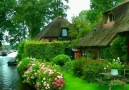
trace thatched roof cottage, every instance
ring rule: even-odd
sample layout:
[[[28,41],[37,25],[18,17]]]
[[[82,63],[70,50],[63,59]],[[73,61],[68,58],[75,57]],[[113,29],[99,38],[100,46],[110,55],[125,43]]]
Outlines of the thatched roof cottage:
[[[96,28],[95,27],[93,31],[89,33],[79,42],[77,46],[82,48],[83,56],[87,56],[86,57],[91,53],[95,53],[94,54],[97,58],[101,58],[100,53],[99,53],[101,49],[101,47],[106,47],[110,45],[112,41],[116,38],[119,33],[126,33],[126,35],[129,31],[129,1],[122,3],[116,7],[113,8],[103,13],[103,19],[102,23],[100,23]]]
[[[44,30],[42,30],[36,35],[35,39],[38,40],[46,42],[50,42],[60,40],[70,40],[69,33],[68,31],[73,28],[73,25],[65,19],[62,17],[58,17],[56,18],[52,21],[45,27],[42,29]]]

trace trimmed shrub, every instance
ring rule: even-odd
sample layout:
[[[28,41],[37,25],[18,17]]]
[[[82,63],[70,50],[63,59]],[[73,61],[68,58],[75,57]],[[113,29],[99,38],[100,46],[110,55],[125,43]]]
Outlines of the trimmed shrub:
[[[24,50],[25,50],[24,46],[26,42],[27,41],[23,41],[19,43],[18,48],[18,54],[17,58],[20,62],[23,58],[25,58]]]
[[[60,54],[58,55],[52,59],[52,62],[57,65],[64,66],[66,62],[71,60],[70,57],[64,54]]]
[[[100,60],[94,60],[96,61],[92,61],[88,64],[83,67],[83,77],[86,81],[91,82],[95,82],[95,78],[99,78],[100,76],[100,74],[98,73],[106,72],[107,69],[108,71],[107,67],[108,69],[107,64],[105,64],[101,62],[98,61]]]
[[[84,59],[76,59],[78,60],[74,60],[72,63],[72,67],[73,65],[72,70],[74,75],[77,76],[82,76],[83,74],[83,67],[86,60]]]
[[[71,74],[73,66],[72,63],[72,61],[68,61],[68,63],[67,61],[63,67],[63,70],[67,72],[70,72]]]
[[[26,43],[25,46],[25,52],[24,52],[26,57],[29,57],[41,59],[45,59],[49,61],[50,60],[56,56],[60,54],[64,54],[65,52],[65,48],[68,47],[69,43],[70,42],[38,42],[30,41]]]

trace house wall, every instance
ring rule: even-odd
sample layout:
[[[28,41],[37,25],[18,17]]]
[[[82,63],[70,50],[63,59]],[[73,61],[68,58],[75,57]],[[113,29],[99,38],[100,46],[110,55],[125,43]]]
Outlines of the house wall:
[[[57,41],[57,38],[42,38],[41,41],[46,42],[50,42]]]
[[[81,51],[75,51],[74,54],[74,59],[77,59],[82,57]]]
[[[115,23],[116,22],[120,22],[120,20],[129,14],[129,2],[127,3],[126,3],[117,7],[118,8],[113,9],[110,11],[105,12],[103,16],[103,21],[102,25],[107,26],[113,26]],[[115,22],[110,22],[109,24],[108,21],[109,15],[110,13],[113,14],[114,18]]]
[[[83,48],[82,51],[82,57],[90,58],[97,59],[101,59],[100,50],[100,48],[96,47],[92,47],[88,48]]]
[[[66,48],[65,51],[66,56],[67,55],[72,59],[78,59],[82,57],[82,53],[80,49],[78,49]]]

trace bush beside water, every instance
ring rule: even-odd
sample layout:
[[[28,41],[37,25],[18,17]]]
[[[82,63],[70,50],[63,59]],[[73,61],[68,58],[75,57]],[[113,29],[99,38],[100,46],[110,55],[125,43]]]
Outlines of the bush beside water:
[[[68,48],[70,43],[71,42],[66,41],[58,42],[60,41],[56,42],[47,42],[33,41],[29,41],[25,42],[26,41],[22,42],[19,44],[18,53],[18,59],[21,60],[22,58],[29,57],[41,59],[47,59],[45,60],[49,61],[56,56],[60,54],[64,54],[65,52],[65,48]]]
[[[30,85],[35,87],[36,89],[37,90],[62,90],[62,89],[65,85],[64,79],[62,74],[57,65],[53,65],[47,62],[40,62],[37,60],[28,59],[24,59],[18,64],[17,68],[18,66],[18,71],[23,73],[20,73],[23,79],[23,82],[26,83],[30,84]],[[27,62],[24,61],[26,60]],[[29,62],[27,61],[30,60]]]

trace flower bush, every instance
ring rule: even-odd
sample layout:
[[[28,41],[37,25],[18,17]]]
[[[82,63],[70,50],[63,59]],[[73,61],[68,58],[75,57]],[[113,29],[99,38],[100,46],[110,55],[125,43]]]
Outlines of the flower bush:
[[[24,73],[29,67],[28,63],[29,64],[30,63],[30,59],[29,58],[25,58],[21,60],[17,66],[20,76],[24,74]]]
[[[29,66],[27,70],[25,71],[23,77],[22,75],[23,81],[24,83],[28,83],[36,88],[36,90],[62,90],[62,89],[65,85],[65,83],[63,77],[63,76],[59,70],[57,70],[57,65],[52,66],[50,63],[36,61],[32,61],[26,66]],[[21,65],[17,66],[20,67],[20,66]]]
[[[123,66],[121,62],[120,63],[120,58],[119,57],[116,59],[112,59],[114,60],[110,63],[109,64],[112,69],[118,69],[118,70],[122,68]]]
[[[123,73],[122,72],[125,66],[120,62],[120,58],[118,56],[117,59],[113,59],[113,61],[111,62],[109,62],[110,68],[113,69],[118,69],[119,73]]]

